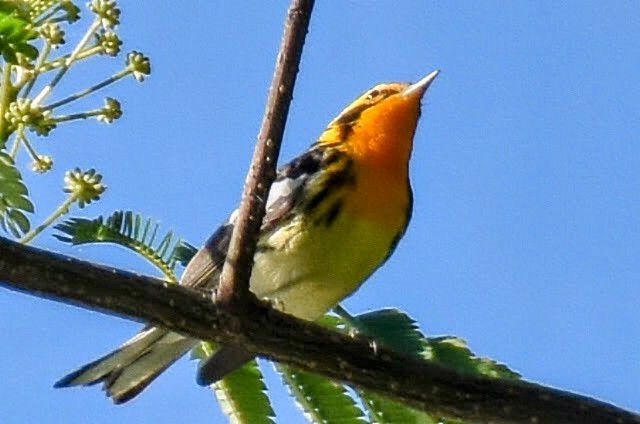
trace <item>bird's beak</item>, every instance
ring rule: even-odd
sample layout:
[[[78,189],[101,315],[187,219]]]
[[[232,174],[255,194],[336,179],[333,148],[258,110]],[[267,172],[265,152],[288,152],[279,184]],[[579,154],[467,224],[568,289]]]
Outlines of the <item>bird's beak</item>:
[[[421,98],[440,72],[439,70],[435,70],[417,82],[408,86],[402,93],[402,97],[412,97],[416,96],[419,98]]]

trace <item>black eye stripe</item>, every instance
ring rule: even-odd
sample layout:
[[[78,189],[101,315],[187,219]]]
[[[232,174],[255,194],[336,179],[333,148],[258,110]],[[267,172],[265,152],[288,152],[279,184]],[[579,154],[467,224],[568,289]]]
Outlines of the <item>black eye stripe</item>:
[[[363,111],[367,109],[385,98],[397,93],[397,90],[384,88],[380,89],[375,89],[368,93],[367,96],[370,100],[376,100],[371,103],[361,103],[344,112],[335,120],[335,124],[342,125],[350,124],[354,122],[359,118]]]
[[[358,119],[363,111],[371,106],[370,104],[361,104],[345,112],[339,116],[339,118],[334,123],[342,125],[351,123]]]
[[[379,96],[383,98],[387,97],[390,95],[397,93],[397,91],[389,89],[376,89],[371,91],[370,96],[374,97],[378,97]]]

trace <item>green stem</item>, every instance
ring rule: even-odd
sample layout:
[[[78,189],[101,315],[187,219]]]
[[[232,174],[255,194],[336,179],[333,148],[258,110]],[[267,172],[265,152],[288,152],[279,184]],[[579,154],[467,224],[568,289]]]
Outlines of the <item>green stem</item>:
[[[23,236],[19,241],[19,242],[23,244],[27,244],[30,242],[38,235],[47,228],[54,222],[62,216],[68,213],[71,206],[77,199],[77,197],[75,194],[71,194],[48,218],[43,221],[43,223]]]
[[[81,119],[85,119],[97,116],[105,112],[101,109],[97,109],[91,111],[73,114],[67,115],[62,115],[54,118],[55,122],[58,123]]]
[[[63,67],[66,62],[70,57],[72,55],[68,54],[57,58],[53,60],[42,64],[38,70],[40,74],[54,70]],[[83,50],[76,56],[75,61],[78,61],[103,52],[102,46],[96,45]]]
[[[44,23],[47,20],[53,17],[56,13],[62,9],[60,5],[58,5],[47,13],[47,14],[41,17],[35,22],[33,24],[34,27],[38,27]]]
[[[17,154],[19,150],[19,147],[21,143],[21,141],[19,137],[15,137],[14,140],[14,142],[9,153],[11,158],[15,161],[14,162],[16,161]]]
[[[158,267],[163,274],[164,274],[166,278],[170,283],[177,284],[179,283],[179,281],[175,274],[170,272],[166,270],[161,267]]]
[[[76,46],[59,71],[48,85],[44,87],[42,91],[34,98],[33,103],[35,105],[41,104],[51,93],[55,87],[66,73],[77,58],[79,54],[85,47],[91,37],[100,26],[100,19],[96,19],[90,26],[82,38]]]
[[[27,150],[29,154],[32,158],[34,161],[38,161],[38,155],[37,153],[29,141],[24,132],[24,127],[21,127],[17,135],[17,140],[20,140]]]
[[[99,90],[113,83],[114,83],[132,73],[134,71],[129,67],[128,67],[108,78],[101,82],[91,87],[76,93],[64,99],[41,108],[42,111],[50,110],[69,103],[79,99]]]
[[[341,318],[350,328],[350,329],[354,329],[361,333],[366,333],[367,332],[366,328],[362,326],[360,322],[353,316],[343,307],[339,304],[333,308],[333,312]]]
[[[51,51],[51,44],[47,41],[44,46],[38,58],[34,67],[34,71],[32,79],[28,83],[22,95],[23,98],[29,97],[28,96],[36,81],[38,76],[41,72],[41,68],[44,62],[48,57]]]
[[[49,20],[50,23],[69,22],[69,19],[68,14],[63,15],[65,16],[61,16],[53,18]]]
[[[7,130],[6,126],[7,122],[4,116],[12,100],[13,88],[11,82],[11,67],[13,66],[6,62],[2,71],[2,80],[0,84],[0,147],[3,147],[6,143],[10,134]]]

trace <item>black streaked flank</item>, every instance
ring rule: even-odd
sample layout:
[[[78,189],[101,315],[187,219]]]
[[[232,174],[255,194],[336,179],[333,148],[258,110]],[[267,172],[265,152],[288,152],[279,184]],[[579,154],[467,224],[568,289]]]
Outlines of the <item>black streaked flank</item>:
[[[414,203],[412,188],[409,180],[407,180],[408,191],[409,197],[409,201],[405,212],[406,216],[404,227],[399,231],[391,242],[389,250],[385,259],[381,262],[380,266],[386,262],[395,250],[399,242],[405,233],[412,216],[413,208],[413,201]]]
[[[323,166],[325,166],[326,167],[335,163],[340,159],[345,157],[343,153],[337,150],[331,149],[325,149],[325,155],[323,159]]]
[[[288,195],[275,199],[269,208],[264,219],[261,231],[269,231],[275,228],[282,222],[290,218],[298,206],[306,206],[301,204],[306,197],[306,190],[310,181],[316,178],[321,174],[321,170],[337,167],[337,178],[325,184],[342,186],[346,176],[342,175],[342,168],[351,169],[352,165],[343,152],[320,145],[316,145],[309,151],[285,165],[278,172],[276,182],[283,181],[288,179],[300,181]],[[322,195],[315,200],[319,203],[326,195]]]
[[[342,210],[343,206],[343,201],[344,200],[340,199],[333,203],[329,210],[323,219],[324,226],[330,227],[337,218]]]
[[[304,206],[306,212],[310,212],[317,208],[330,194],[335,193],[344,186],[355,184],[355,177],[352,171],[352,162],[349,161],[345,163],[343,168],[332,173],[328,179],[323,184],[323,188],[318,193],[314,194]]]

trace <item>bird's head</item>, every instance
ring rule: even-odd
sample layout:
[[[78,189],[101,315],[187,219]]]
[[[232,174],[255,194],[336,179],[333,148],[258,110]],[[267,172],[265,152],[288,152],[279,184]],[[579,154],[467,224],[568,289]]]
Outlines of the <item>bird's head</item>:
[[[339,114],[331,123],[319,139],[318,144],[332,145],[342,150],[348,151],[356,161],[369,162],[377,168],[396,168],[400,166],[406,168],[410,157],[414,135],[421,108],[421,99],[440,71],[434,71],[414,84],[402,83],[389,83],[377,85],[360,96]]]

